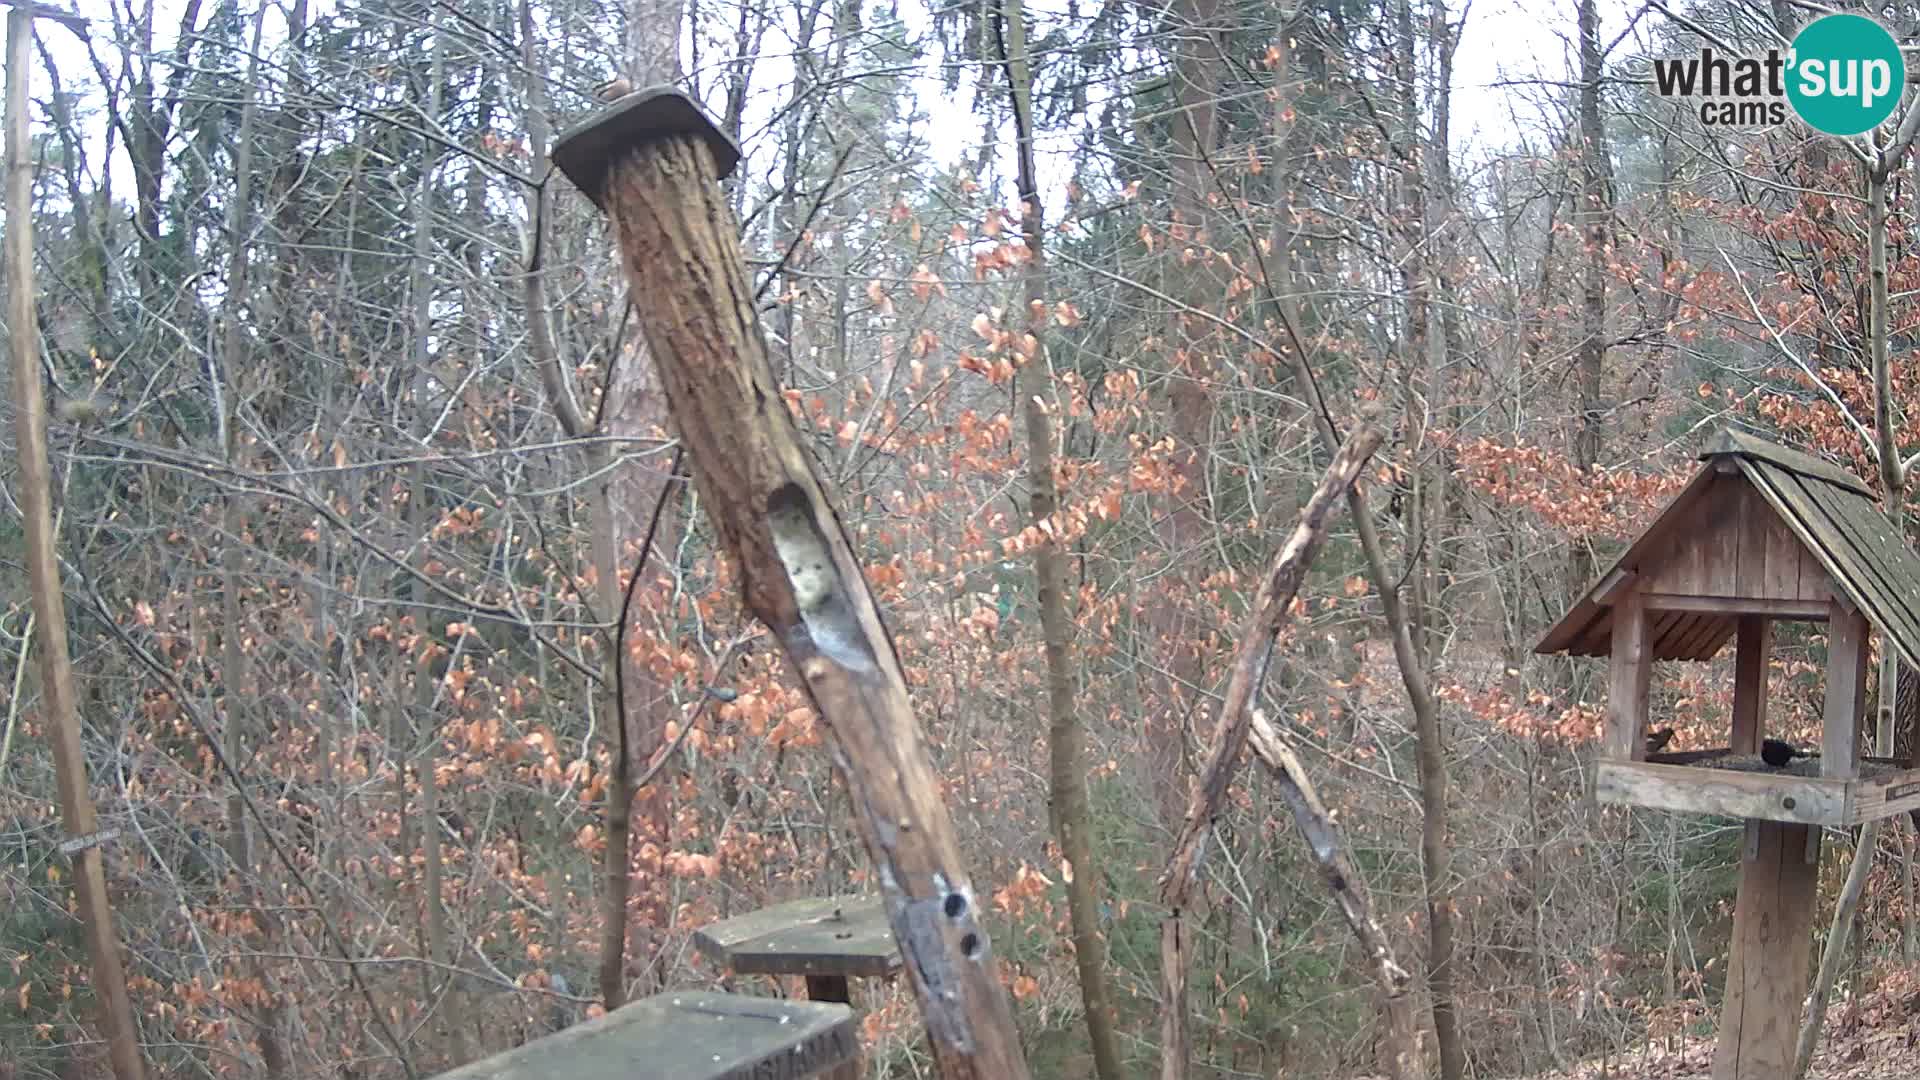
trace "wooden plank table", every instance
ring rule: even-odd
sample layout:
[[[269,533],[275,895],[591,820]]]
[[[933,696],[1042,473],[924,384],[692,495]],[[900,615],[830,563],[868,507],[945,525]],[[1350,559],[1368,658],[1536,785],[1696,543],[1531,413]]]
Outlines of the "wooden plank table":
[[[792,901],[708,925],[694,932],[694,943],[716,963],[738,975],[801,975],[806,979],[809,998],[816,1001],[850,1002],[849,977],[891,977],[900,970],[902,960],[879,897],[843,897]]]
[[[790,1080],[843,1075],[837,1071],[856,1060],[858,1047],[852,1012],[845,1004],[786,1000],[708,992],[667,992],[637,1001],[608,1014],[441,1075],[438,1080],[660,1080]]]
[[[880,896],[807,899],[783,903],[711,924],[694,932],[695,946],[719,965],[737,975],[803,975],[809,1000],[851,1005],[850,977],[893,977],[901,968],[901,956]],[[825,1080],[852,1080],[862,1074],[864,1063],[857,1058],[824,1075]]]

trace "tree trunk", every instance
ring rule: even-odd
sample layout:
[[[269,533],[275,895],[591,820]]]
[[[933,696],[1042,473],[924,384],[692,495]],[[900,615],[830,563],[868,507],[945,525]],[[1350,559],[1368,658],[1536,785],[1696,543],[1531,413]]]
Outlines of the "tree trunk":
[[[435,647],[423,607],[415,616],[422,642],[413,659],[414,677],[408,748],[419,748],[415,772],[420,792],[419,836],[422,844],[424,925],[428,957],[436,965],[451,965],[458,957],[451,944],[444,895],[437,764],[440,739],[436,714]],[[413,330],[410,358],[414,375],[412,393],[418,445],[433,444],[431,392],[434,282],[432,272],[437,149],[428,143],[413,207],[413,245],[410,278]],[[439,1000],[441,1015],[437,1024],[449,1038],[442,1050],[456,1066],[472,1058],[464,1012],[464,992],[456,977],[440,995],[444,968],[434,968],[428,977],[429,1001]],[[414,463],[408,509],[422,574],[431,572],[432,496],[426,463]],[[444,77],[445,34],[434,19],[428,29],[434,34],[424,115],[436,125],[441,111]],[[409,586],[416,597],[422,590],[415,582]]]
[[[665,502],[671,477],[655,469],[619,465],[624,443],[596,441],[587,450],[587,472],[601,478],[591,513],[591,560],[594,568],[596,621],[606,627],[596,709],[613,739],[612,772],[605,794],[606,840],[601,864],[599,990],[606,1009],[617,1008],[627,1000],[629,906],[633,891],[633,833],[636,819],[652,842],[642,848],[649,858],[638,867],[654,887],[645,892],[645,913],[655,933],[664,932],[672,907],[662,859],[668,847],[671,810],[665,781],[636,792],[632,781],[661,746],[666,724],[673,716],[672,697],[647,667],[618,646],[631,628],[618,625],[625,598],[620,572],[629,546],[640,542],[647,513],[663,506],[655,547],[675,549],[682,525],[676,508]],[[597,415],[590,417],[581,408],[558,352],[548,315],[543,249],[550,198],[544,185],[526,195],[529,216],[528,267],[523,283],[532,353],[550,404],[568,435],[582,439],[598,434],[644,440],[661,434],[667,422],[666,404],[645,341],[614,344],[615,354]],[[630,16],[628,71],[635,86],[672,82],[681,75],[678,55],[683,9],[675,0],[635,0]],[[527,83],[527,122],[533,159],[544,166],[548,131],[546,85],[537,65],[532,4],[523,1],[518,10]],[[656,950],[650,949],[644,971],[648,980],[660,978]],[[649,552],[634,552],[636,576],[641,573]]]
[[[1094,825],[1088,802],[1084,745],[1087,737],[1074,700],[1073,628],[1066,597],[1069,586],[1064,555],[1050,522],[1059,502],[1053,462],[1053,431],[1043,393],[1050,388],[1050,355],[1048,351],[1048,279],[1043,212],[1035,162],[1032,84],[1022,0],[1004,0],[1002,47],[1013,104],[1023,236],[1030,256],[1022,277],[1034,351],[1015,375],[1013,397],[1021,402],[1029,456],[1028,469],[1030,519],[1045,537],[1034,549],[1033,556],[1047,669],[1050,763],[1050,817],[1063,857],[1074,955],[1096,1076],[1103,1080],[1123,1078],[1105,969],[1105,944],[1099,929],[1099,869],[1094,860]]]
[[[1582,183],[1580,214],[1586,258],[1582,281],[1581,336],[1575,358],[1579,416],[1573,440],[1573,463],[1583,474],[1595,468],[1601,459],[1604,432],[1608,417],[1605,395],[1607,277],[1612,232],[1611,165],[1601,105],[1604,64],[1600,48],[1596,0],[1579,0],[1577,19],[1580,57],[1579,129],[1581,141]],[[1596,575],[1596,562],[1590,539],[1578,537],[1570,547],[1566,586],[1569,597],[1583,594]]]
[[[1157,532],[1170,566],[1165,597],[1143,606],[1162,672],[1156,679],[1162,706],[1145,717],[1150,775],[1160,819],[1170,828],[1176,828],[1186,801],[1187,718],[1195,712],[1192,687],[1202,678],[1201,658],[1190,645],[1196,634],[1189,584],[1201,575],[1188,568],[1209,539],[1209,523],[1203,510],[1207,489],[1206,449],[1212,438],[1213,403],[1207,382],[1218,337],[1211,324],[1184,310],[1173,315],[1175,342],[1168,394],[1170,428],[1177,445],[1172,464],[1177,480]],[[1175,293],[1188,308],[1205,311],[1221,297],[1205,258],[1183,265],[1183,252],[1202,253],[1211,243],[1208,196],[1216,187],[1210,159],[1217,133],[1218,99],[1224,61],[1217,36],[1223,31],[1219,0],[1179,0],[1172,15],[1174,95],[1179,107],[1171,122],[1174,159],[1171,198],[1174,214],[1170,261],[1179,284]]]
[[[13,403],[19,476],[18,492],[33,622],[37,626],[43,715],[48,726],[63,824],[76,849],[72,854],[77,911],[89,955],[92,991],[116,1080],[143,1080],[144,1066],[106,883],[103,843],[87,783],[86,764],[72,670],[52,508],[53,498],[35,302],[32,190],[33,174],[29,113],[33,19],[30,7],[14,6],[8,13],[6,77],[6,263]]]
[[[234,164],[235,179],[226,224],[229,253],[221,312],[222,335],[219,362],[211,375],[220,424],[223,460],[237,471],[244,471],[236,412],[245,398],[241,384],[251,359],[241,315],[249,293],[248,225],[252,218],[252,151],[256,135],[258,58],[265,13],[264,5],[255,13],[252,32],[252,55],[235,143]],[[243,761],[249,721],[248,699],[255,691],[242,641],[246,634],[240,599],[244,570],[245,506],[237,491],[226,496],[222,561],[221,678],[225,708],[222,733],[223,753],[236,767]],[[226,847],[230,865],[246,893],[257,932],[250,946],[263,953],[278,948],[280,925],[256,872],[244,797],[237,785],[228,793]],[[285,1005],[266,964],[256,959],[246,964],[252,978],[260,984],[263,1000],[254,1019],[256,1045],[267,1076],[276,1080],[287,1076],[290,1067],[284,1041]]]
[[[637,871],[649,886],[642,892],[641,993],[652,993],[662,976],[658,954],[671,916],[671,886],[665,876],[663,858],[670,844],[671,809],[665,781],[636,790],[632,784],[663,743],[667,723],[675,717],[670,691],[647,666],[621,647],[635,627],[617,625],[625,606],[621,569],[630,551],[647,531],[647,520],[659,508],[655,545],[661,551],[676,550],[682,526],[677,504],[668,498],[672,476],[657,467],[618,463],[628,444],[616,441],[599,445],[604,482],[595,512],[594,558],[599,583],[598,620],[608,627],[603,714],[616,731],[615,773],[607,797],[620,803],[609,808],[601,987],[608,1009],[623,1001],[631,875]],[[600,433],[618,439],[653,440],[663,436],[668,422],[667,404],[646,341],[618,342],[604,391]],[[631,0],[629,70],[637,87],[677,82],[682,76],[679,52],[685,10],[679,0]],[[634,575],[642,574],[651,554],[631,550]],[[637,830],[644,839],[638,852],[643,857],[635,864],[632,841]],[[633,581],[630,588],[644,590],[645,581]]]
[[[1431,372],[1428,340],[1433,333],[1431,311],[1431,279],[1428,267],[1430,215],[1422,159],[1412,9],[1412,0],[1401,0],[1395,9],[1396,67],[1401,98],[1401,127],[1395,152],[1400,156],[1402,257],[1401,280],[1406,309],[1398,359],[1402,400],[1402,434],[1406,458],[1404,516],[1406,557],[1409,563],[1407,605],[1416,650],[1423,664],[1431,664],[1430,636],[1432,627],[1431,564],[1428,548],[1428,510],[1423,457]]]
[[[1904,470],[1899,458],[1892,399],[1888,333],[1888,162],[1898,162],[1906,148],[1897,137],[1893,146],[1881,151],[1880,163],[1867,166],[1869,305],[1866,344],[1875,394],[1876,449],[1886,511],[1894,535],[1904,541]],[[1826,1008],[1850,937],[1862,892],[1876,853],[1880,822],[1863,824],[1823,950],[1807,1016],[1799,1032],[1794,1079],[1805,1076],[1823,1027]],[[1899,668],[1898,651],[1883,643],[1880,676],[1880,706],[1876,711],[1875,750],[1882,755],[1891,754]],[[1909,123],[1902,121],[1903,142],[1910,143]],[[1920,100],[1908,107],[1920,110]]]

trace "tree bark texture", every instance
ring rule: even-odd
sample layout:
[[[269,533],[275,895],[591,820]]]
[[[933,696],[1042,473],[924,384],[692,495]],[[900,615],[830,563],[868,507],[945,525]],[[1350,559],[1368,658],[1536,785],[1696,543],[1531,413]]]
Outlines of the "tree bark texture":
[[[1577,17],[1580,62],[1579,127],[1583,168],[1580,211],[1586,260],[1581,283],[1581,336],[1575,360],[1579,412],[1573,440],[1573,462],[1580,470],[1591,470],[1599,463],[1608,411],[1605,402],[1607,276],[1612,239],[1611,167],[1600,97],[1604,66],[1599,37],[1597,0],[1580,0]],[[1596,564],[1589,540],[1579,539],[1570,548],[1567,586],[1569,597],[1583,593],[1596,574]]]
[[[1176,481],[1156,531],[1167,565],[1165,576],[1174,599],[1163,596],[1142,606],[1162,671],[1154,683],[1162,706],[1147,715],[1148,768],[1160,818],[1169,829],[1176,828],[1186,800],[1182,780],[1187,775],[1188,719],[1196,713],[1193,688],[1202,678],[1201,658],[1191,646],[1197,632],[1197,620],[1185,597],[1192,590],[1181,582],[1203,576],[1191,568],[1196,554],[1205,551],[1211,535],[1207,513],[1207,450],[1212,438],[1214,402],[1207,383],[1219,341],[1215,326],[1185,310],[1171,314],[1177,347],[1171,356],[1168,386],[1169,426],[1178,447],[1171,462]],[[1201,253],[1211,244],[1209,198],[1216,188],[1211,157],[1218,134],[1219,99],[1226,59],[1219,40],[1223,27],[1220,0],[1178,0],[1170,13],[1174,94],[1179,109],[1170,121],[1173,150],[1171,252]],[[1177,299],[1191,309],[1205,311],[1220,303],[1222,286],[1211,259],[1190,259],[1175,253],[1171,267]]]

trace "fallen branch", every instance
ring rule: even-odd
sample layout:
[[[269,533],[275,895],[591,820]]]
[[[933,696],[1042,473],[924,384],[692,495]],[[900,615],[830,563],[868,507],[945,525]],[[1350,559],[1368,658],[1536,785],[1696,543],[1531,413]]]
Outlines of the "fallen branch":
[[[1277,636],[1290,616],[1290,608],[1324,537],[1328,517],[1382,440],[1382,433],[1366,418],[1339,451],[1274,561],[1246,619],[1207,761],[1192,790],[1188,811],[1159,882],[1162,907],[1162,1080],[1184,1080],[1190,1053],[1186,1021],[1187,953],[1185,916],[1193,886],[1198,879],[1207,838],[1222,807],[1248,737],[1252,704],[1263,682]]]
[[[1251,710],[1250,741],[1253,751],[1271,771],[1340,911],[1368,958],[1388,1019],[1388,1064],[1393,1080],[1422,1080],[1426,1075],[1425,1059],[1419,1048],[1419,1031],[1409,991],[1412,976],[1394,960],[1390,943],[1373,914],[1365,883],[1353,867],[1336,825],[1320,800],[1301,761],[1260,709]]]

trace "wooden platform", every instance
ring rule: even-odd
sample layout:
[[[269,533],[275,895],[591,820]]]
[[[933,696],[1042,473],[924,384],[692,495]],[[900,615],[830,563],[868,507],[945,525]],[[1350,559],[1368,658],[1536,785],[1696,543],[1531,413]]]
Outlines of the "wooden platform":
[[[1818,759],[1798,759],[1781,769],[1768,766],[1756,756],[1722,749],[1656,756],[1646,762],[1600,761],[1596,771],[1596,795],[1599,802],[1743,819],[1755,819],[1824,826],[1851,826],[1920,808],[1920,769],[1904,769],[1887,760],[1869,758],[1859,763],[1860,776],[1846,780],[1820,777]]]
[[[899,952],[879,897],[851,897],[807,899],[777,905],[705,926],[693,934],[696,945],[718,964],[736,974],[874,977],[890,977],[901,968]]]
[[[494,1057],[442,1074],[437,1080],[753,1080],[795,1080],[821,1076],[855,1059],[858,1046],[852,1011],[845,1005],[700,992],[669,992],[650,997]]]

